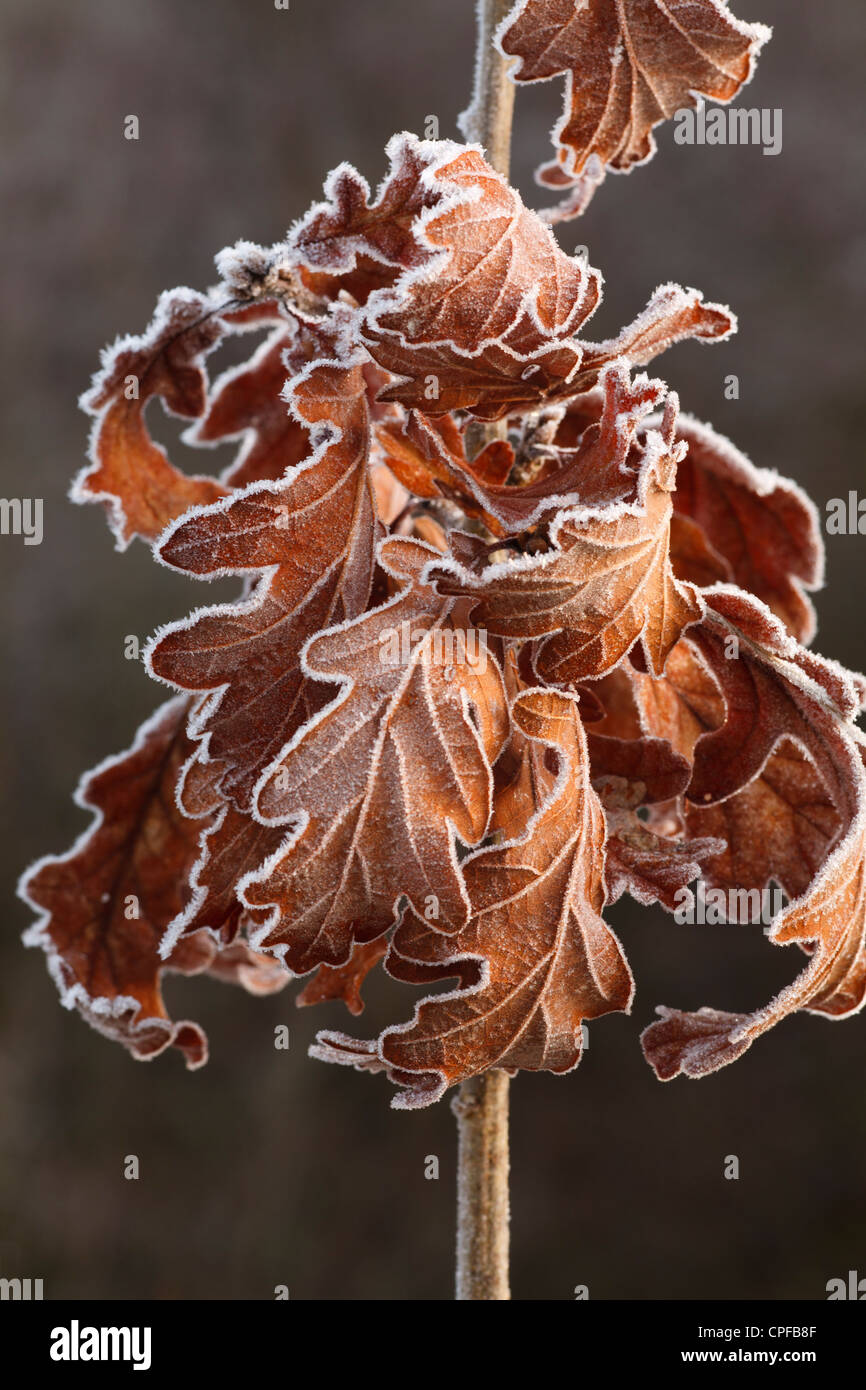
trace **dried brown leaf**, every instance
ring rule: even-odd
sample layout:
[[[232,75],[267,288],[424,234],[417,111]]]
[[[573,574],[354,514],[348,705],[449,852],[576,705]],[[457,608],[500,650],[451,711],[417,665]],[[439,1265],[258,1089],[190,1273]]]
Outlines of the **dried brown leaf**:
[[[386,1030],[377,1044],[365,1044],[330,1033],[321,1034],[315,1053],[329,1060],[385,1070],[404,1089],[393,1102],[404,1109],[436,1101],[446,1088],[492,1067],[567,1072],[577,1065],[582,1051],[582,1023],[613,1010],[629,1010],[634,983],[617,939],[599,916],[603,904],[604,820],[599,801],[590,786],[586,746],[573,697],[536,689],[521,694],[513,705],[513,717],[524,736],[556,750],[561,766],[554,788],[523,836],[502,846],[475,852],[462,865],[472,909],[469,923],[452,938],[431,932],[423,919],[411,913],[397,929],[387,963],[390,972],[418,983],[458,975],[460,988],[426,999],[417,1007],[412,1024]]]
[[[772,755],[793,746],[808,758],[843,829],[806,889],[775,918],[769,940],[782,946],[795,941],[809,952],[809,965],[770,1004],[752,1014],[730,1014],[707,1008],[694,1013],[660,1008],[662,1019],[643,1033],[644,1051],[662,1080],[679,1073],[700,1076],[736,1059],[764,1032],[786,1015],[803,1008],[838,1018],[861,1009],[866,995],[866,780],[863,737],[851,722],[860,706],[859,684],[840,668],[799,646],[764,606],[733,588],[707,593],[708,613],[701,627],[692,630],[688,640],[701,650],[724,694],[726,717],[721,726],[699,737],[695,747],[695,769],[688,795],[695,801],[721,802],[768,772]],[[769,777],[778,783],[778,768],[771,768]],[[823,824],[828,826],[826,801],[822,806]],[[791,853],[783,838],[780,854]],[[736,656],[729,641],[736,638]],[[832,842],[825,832],[825,849]]]
[[[166,927],[185,907],[202,821],[190,819],[180,811],[175,796],[178,778],[192,746],[186,732],[187,702],[175,698],[142,726],[131,749],[102,763],[84,778],[76,798],[80,805],[95,812],[95,819],[66,856],[43,858],[25,875],[19,892],[41,916],[27,934],[28,944],[42,946],[66,1007],[74,1007],[94,1028],[123,1044],[137,1059],[148,1060],[173,1045],[182,1051],[191,1069],[207,1061],[207,1040],[198,1023],[171,1021],[162,998],[162,977],[167,971],[193,975],[205,971],[259,992],[281,988],[289,976],[239,941],[225,955],[210,933],[196,931],[163,956],[159,953]]]
[[[444,593],[463,593],[479,599],[472,619],[493,633],[514,638],[545,638],[534,659],[536,673],[547,683],[574,683],[614,668],[639,639],[651,670],[658,676],[684,630],[702,616],[703,607],[696,589],[675,579],[667,552],[676,468],[685,448],[674,443],[675,401],[670,402],[661,432],[649,431],[637,487],[637,502],[596,509],[571,509],[558,514],[550,528],[551,551],[500,563],[476,575],[452,563],[430,571]]]
[[[492,765],[506,740],[508,725],[502,678],[493,655],[466,633],[463,604],[442,598],[422,580],[423,570],[439,553],[420,542],[392,537],[380,545],[380,565],[400,583],[402,591],[381,607],[311,640],[305,655],[306,666],[317,677],[343,686],[336,698],[302,731],[260,784],[257,813],[268,823],[297,823],[285,845],[241,887],[244,900],[254,908],[273,906],[270,922],[254,939],[266,949],[279,950],[292,970],[302,974],[320,963],[343,964],[353,940],[368,941],[391,926],[397,901],[403,893],[436,931],[453,931],[466,920],[468,904],[458,866],[456,840],[471,846],[483,837],[491,814]]]
[[[257,576],[258,580],[248,600],[201,610],[161,631],[147,658],[154,674],[184,690],[215,692],[195,723],[194,734],[207,740],[207,756],[226,765],[221,790],[245,810],[258,777],[314,712],[326,702],[328,691],[301,668],[300,652],[310,634],[363,612],[371,593],[378,528],[368,469],[369,425],[365,378],[360,366],[316,362],[291,381],[292,409],[316,435],[315,452],[278,484],[256,483],[222,503],[186,516],[163,538],[159,554],[167,564],[201,578],[229,574]]]
[[[118,549],[125,549],[136,534],[151,541],[188,508],[212,502],[224,496],[227,488],[211,477],[185,475],[170,463],[163,449],[151,439],[143,415],[149,399],[160,397],[168,414],[191,420],[204,414],[207,389],[203,361],[227,330],[220,318],[221,307],[193,292],[182,288],[161,295],[153,320],[142,336],[121,338],[103,354],[101,369],[81,399],[81,407],[94,417],[89,464],[78,474],[70,494],[76,502],[103,501]]]
[[[751,77],[758,52],[772,32],[764,25],[739,22],[720,0],[519,0],[497,31],[497,40],[503,54],[520,59],[513,73],[516,82],[539,82],[566,75],[565,111],[552,132],[558,159],[538,172],[540,181],[554,187],[577,185],[566,215],[581,213],[606,169],[625,171],[655,154],[653,128],[682,108],[696,106],[698,94],[728,103]]]

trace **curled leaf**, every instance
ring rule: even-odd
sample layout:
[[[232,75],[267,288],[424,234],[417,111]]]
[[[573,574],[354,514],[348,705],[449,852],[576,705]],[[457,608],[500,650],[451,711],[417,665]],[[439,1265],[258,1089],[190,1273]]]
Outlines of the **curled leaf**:
[[[393,1102],[402,1109],[431,1104],[447,1087],[493,1067],[567,1072],[578,1064],[582,1047],[582,1022],[615,1010],[629,1010],[634,983],[618,941],[599,915],[603,904],[604,817],[590,784],[585,741],[573,697],[536,689],[520,694],[513,706],[513,718],[524,735],[557,751],[560,771],[547,802],[538,809],[524,835],[502,846],[478,851],[464,862],[463,871],[471,904],[471,919],[455,936],[436,935],[414,912],[397,928],[387,968],[400,978],[421,983],[458,975],[460,988],[421,1001],[411,1024],[386,1030],[375,1045],[328,1033],[321,1034],[314,1055],[370,1069],[383,1068],[404,1089]]]
[[[343,1001],[352,1015],[359,1015],[363,1010],[361,988],[368,974],[388,952],[388,939],[382,936],[368,942],[355,944],[347,961],[340,966],[321,965],[296,999],[299,1006],[308,1006],[327,1001],[339,999]]]
[[[686,796],[697,804],[722,801],[753,779],[783,736],[790,737],[809,754],[830,787],[837,785],[833,760],[823,734],[828,718],[847,723],[859,710],[859,694],[848,672],[800,646],[763,605],[738,590],[721,586],[704,594],[708,609],[704,621],[690,631],[689,639],[703,655],[721,689],[727,710],[724,724],[699,738],[694,750],[694,771]]]
[[[175,797],[178,776],[192,746],[186,734],[186,701],[175,698],[142,726],[130,751],[106,760],[85,777],[75,799],[96,814],[93,823],[67,855],[40,860],[23,878],[19,893],[41,916],[26,934],[28,944],[42,947],[66,1008],[75,1007],[88,1023],[127,1048],[136,1059],[149,1060],[171,1045],[179,1048],[191,1069],[207,1061],[207,1041],[199,1024],[170,1019],[161,996],[164,972],[207,973],[233,980],[256,992],[282,987],[289,976],[275,974],[274,965],[238,942],[227,957],[209,933],[199,932],[179,943],[164,961],[158,951],[166,926],[184,907],[201,824],[180,812]]]
[[[824,788],[822,837],[828,854],[807,887],[775,918],[769,940],[780,945],[796,942],[807,950],[810,962],[798,977],[764,1008],[749,1014],[728,1014],[706,1008],[694,1013],[660,1008],[662,1019],[643,1033],[644,1052],[663,1080],[680,1073],[701,1076],[737,1058],[764,1032],[789,1013],[804,1008],[838,1018],[859,1010],[866,996],[866,780],[863,737],[851,722],[859,707],[858,685],[839,667],[813,655],[790,638],[766,608],[733,588],[707,593],[708,612],[703,624],[689,635],[710,666],[725,698],[725,720],[719,727],[700,736],[695,746],[695,769],[688,795],[695,801],[708,800],[726,807],[728,798],[759,776],[771,792],[780,775],[770,760],[791,746],[807,757]],[[737,639],[736,655],[729,644],[731,636]],[[834,840],[835,823],[841,826],[840,838]],[[789,807],[795,796],[787,791]]]
[[[815,633],[814,609],[803,591],[820,587],[823,581],[823,547],[817,510],[799,486],[769,469],[758,469],[724,437],[689,416],[680,416],[677,437],[688,442],[688,451],[678,470],[674,507],[681,519],[689,518],[699,525],[714,555],[724,560],[729,574],[717,574],[715,579],[729,580],[766,602],[799,641],[808,642]],[[676,571],[684,578],[696,580],[694,562],[680,563]]]
[[[626,364],[618,360],[603,370],[598,393],[599,415],[581,431],[574,448],[556,448],[556,438],[548,451],[548,465],[539,479],[522,485],[502,485],[478,476],[478,469],[464,470],[465,484],[496,534],[515,535],[527,530],[561,510],[575,505],[594,506],[634,499],[645,452],[638,442],[638,432],[643,421],[663,401],[666,390],[664,383],[641,375],[632,380]]]
[[[669,535],[676,468],[685,448],[672,442],[676,403],[672,399],[662,430],[649,432],[637,486],[637,502],[596,509],[572,509],[559,513],[550,527],[550,551],[496,564],[476,575],[447,563],[430,571],[444,593],[464,593],[479,599],[473,621],[500,635],[522,639],[545,637],[535,657],[535,671],[547,683],[568,683],[603,674],[616,666],[639,639],[652,672],[660,676],[668,656],[686,628],[699,619],[704,609],[696,589],[675,579],[669,559]]]
[[[782,740],[768,758],[759,775],[735,794],[708,807],[689,805],[685,815],[689,834],[717,837],[725,848],[709,858],[704,867],[704,877],[710,886],[730,890],[762,890],[775,880],[790,899],[806,892],[839,835],[842,820],[825,785],[809,758],[790,740]]]
[[[729,102],[752,75],[757,54],[772,32],[762,24],[746,24],[735,18],[721,0],[519,0],[497,30],[497,42],[504,55],[520,59],[512,74],[517,82],[539,82],[566,75],[565,111],[553,130],[557,161],[539,171],[539,181],[555,187],[577,183],[579,192],[567,215],[581,212],[606,168],[624,172],[655,154],[653,128],[680,109],[696,105],[698,92],[719,102]]]
[[[344,290],[363,305],[374,290],[392,285],[401,271],[419,269],[431,260],[431,251],[414,235],[417,218],[437,201],[437,192],[424,178],[428,162],[429,143],[398,136],[389,145],[392,166],[373,200],[366,180],[350,165],[344,162],[329,174],[324,187],[325,200],[313,206],[290,234],[286,249],[288,257],[300,261],[307,284],[334,297]]]
[[[168,525],[190,507],[210,503],[225,495],[226,489],[213,478],[184,475],[170,463],[163,449],[150,438],[143,413],[150,398],[160,397],[168,413],[191,420],[204,414],[207,390],[203,361],[225,332],[218,305],[187,289],[178,289],[161,295],[153,320],[142,336],[121,338],[103,354],[101,369],[80,404],[94,419],[89,464],[78,474],[70,494],[76,502],[102,501],[105,505],[118,550],[126,548],[135,535],[153,541]]]

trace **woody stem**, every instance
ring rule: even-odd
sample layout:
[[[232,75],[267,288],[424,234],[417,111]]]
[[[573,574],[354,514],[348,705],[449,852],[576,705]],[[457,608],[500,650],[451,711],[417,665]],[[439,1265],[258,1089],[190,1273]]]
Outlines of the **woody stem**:
[[[509,73],[513,61],[503,57],[493,43],[493,36],[499,24],[513,7],[514,0],[477,0],[477,54],[472,102],[460,121],[467,140],[481,144],[489,164],[508,182],[510,176],[511,142],[515,87]],[[472,420],[465,431],[465,446],[468,457],[473,459],[489,441],[507,437],[506,420],[485,424]]]
[[[456,1297],[458,1301],[506,1301],[510,1299],[509,1276],[509,1158],[508,1135],[509,1077],[504,1071],[494,1070],[464,1082],[451,1104],[458,1121],[458,1191]]]
[[[510,175],[511,139],[515,88],[509,72],[514,60],[504,58],[493,43],[494,32],[513,6],[515,0],[477,0],[478,31],[477,36],[477,53],[472,103],[461,119],[462,130],[468,141],[482,144],[488,163],[507,181]]]

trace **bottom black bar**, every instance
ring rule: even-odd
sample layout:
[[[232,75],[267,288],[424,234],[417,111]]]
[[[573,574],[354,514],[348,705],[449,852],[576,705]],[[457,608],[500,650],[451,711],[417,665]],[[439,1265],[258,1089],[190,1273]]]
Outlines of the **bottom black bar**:
[[[285,1356],[295,1339],[305,1339],[310,1331],[309,1305],[300,1301],[248,1302],[30,1302],[10,1300],[0,1303],[0,1326],[5,1363],[17,1355],[25,1368],[59,1379],[99,1375],[100,1371],[157,1376],[194,1366],[197,1373],[248,1374],[252,1366]],[[698,1373],[707,1367],[763,1366],[774,1370],[805,1367],[824,1376],[857,1361],[866,1324],[857,1296],[826,1302],[580,1302],[565,1305],[553,1321],[547,1313],[543,1333],[580,1338],[575,1374],[594,1364],[621,1372],[663,1373],[676,1366]],[[511,1303],[498,1315],[461,1309],[454,1313],[457,1331],[484,1331],[484,1367],[487,1375],[498,1350],[510,1357],[508,1337],[488,1338],[504,1316],[503,1331],[517,1331],[524,1317],[532,1327],[534,1303]],[[341,1302],[334,1314],[341,1330],[326,1356],[331,1373],[342,1345],[348,1356],[357,1357],[358,1343],[345,1339],[345,1322],[353,1305]],[[373,1364],[385,1354],[393,1366],[395,1344],[389,1331],[380,1351],[376,1348],[376,1325],[367,1315],[364,1341]],[[547,1366],[552,1348],[548,1343],[522,1343],[524,1353]],[[418,1335],[425,1345],[430,1323],[426,1318],[418,1322]],[[412,1343],[411,1304],[402,1329]],[[451,1329],[449,1323],[439,1323],[441,1334]],[[322,1304],[325,1318],[331,1305]]]

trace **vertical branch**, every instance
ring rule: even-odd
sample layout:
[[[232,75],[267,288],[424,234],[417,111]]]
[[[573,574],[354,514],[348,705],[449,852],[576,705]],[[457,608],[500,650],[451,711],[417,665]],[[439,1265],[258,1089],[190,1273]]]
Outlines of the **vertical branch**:
[[[481,143],[491,166],[508,181],[510,174],[511,137],[515,90],[515,86],[508,73],[514,61],[506,58],[494,47],[493,37],[498,26],[514,5],[514,0],[477,0],[478,26],[476,63],[472,103],[459,119],[460,129],[468,141]]]
[[[460,129],[468,141],[482,144],[488,163],[508,182],[510,175],[512,122],[516,87],[509,74],[514,60],[505,58],[493,44],[493,37],[498,26],[513,7],[515,0],[477,0],[477,48],[473,95],[470,105],[459,118]],[[476,421],[470,421],[465,433],[465,445],[468,458],[474,458],[489,441],[506,437],[507,423],[503,420],[485,426]]]
[[[456,1300],[509,1301],[509,1154],[508,1135],[509,1077],[503,1070],[493,1070],[463,1083],[451,1104],[458,1121],[458,1196]]]

